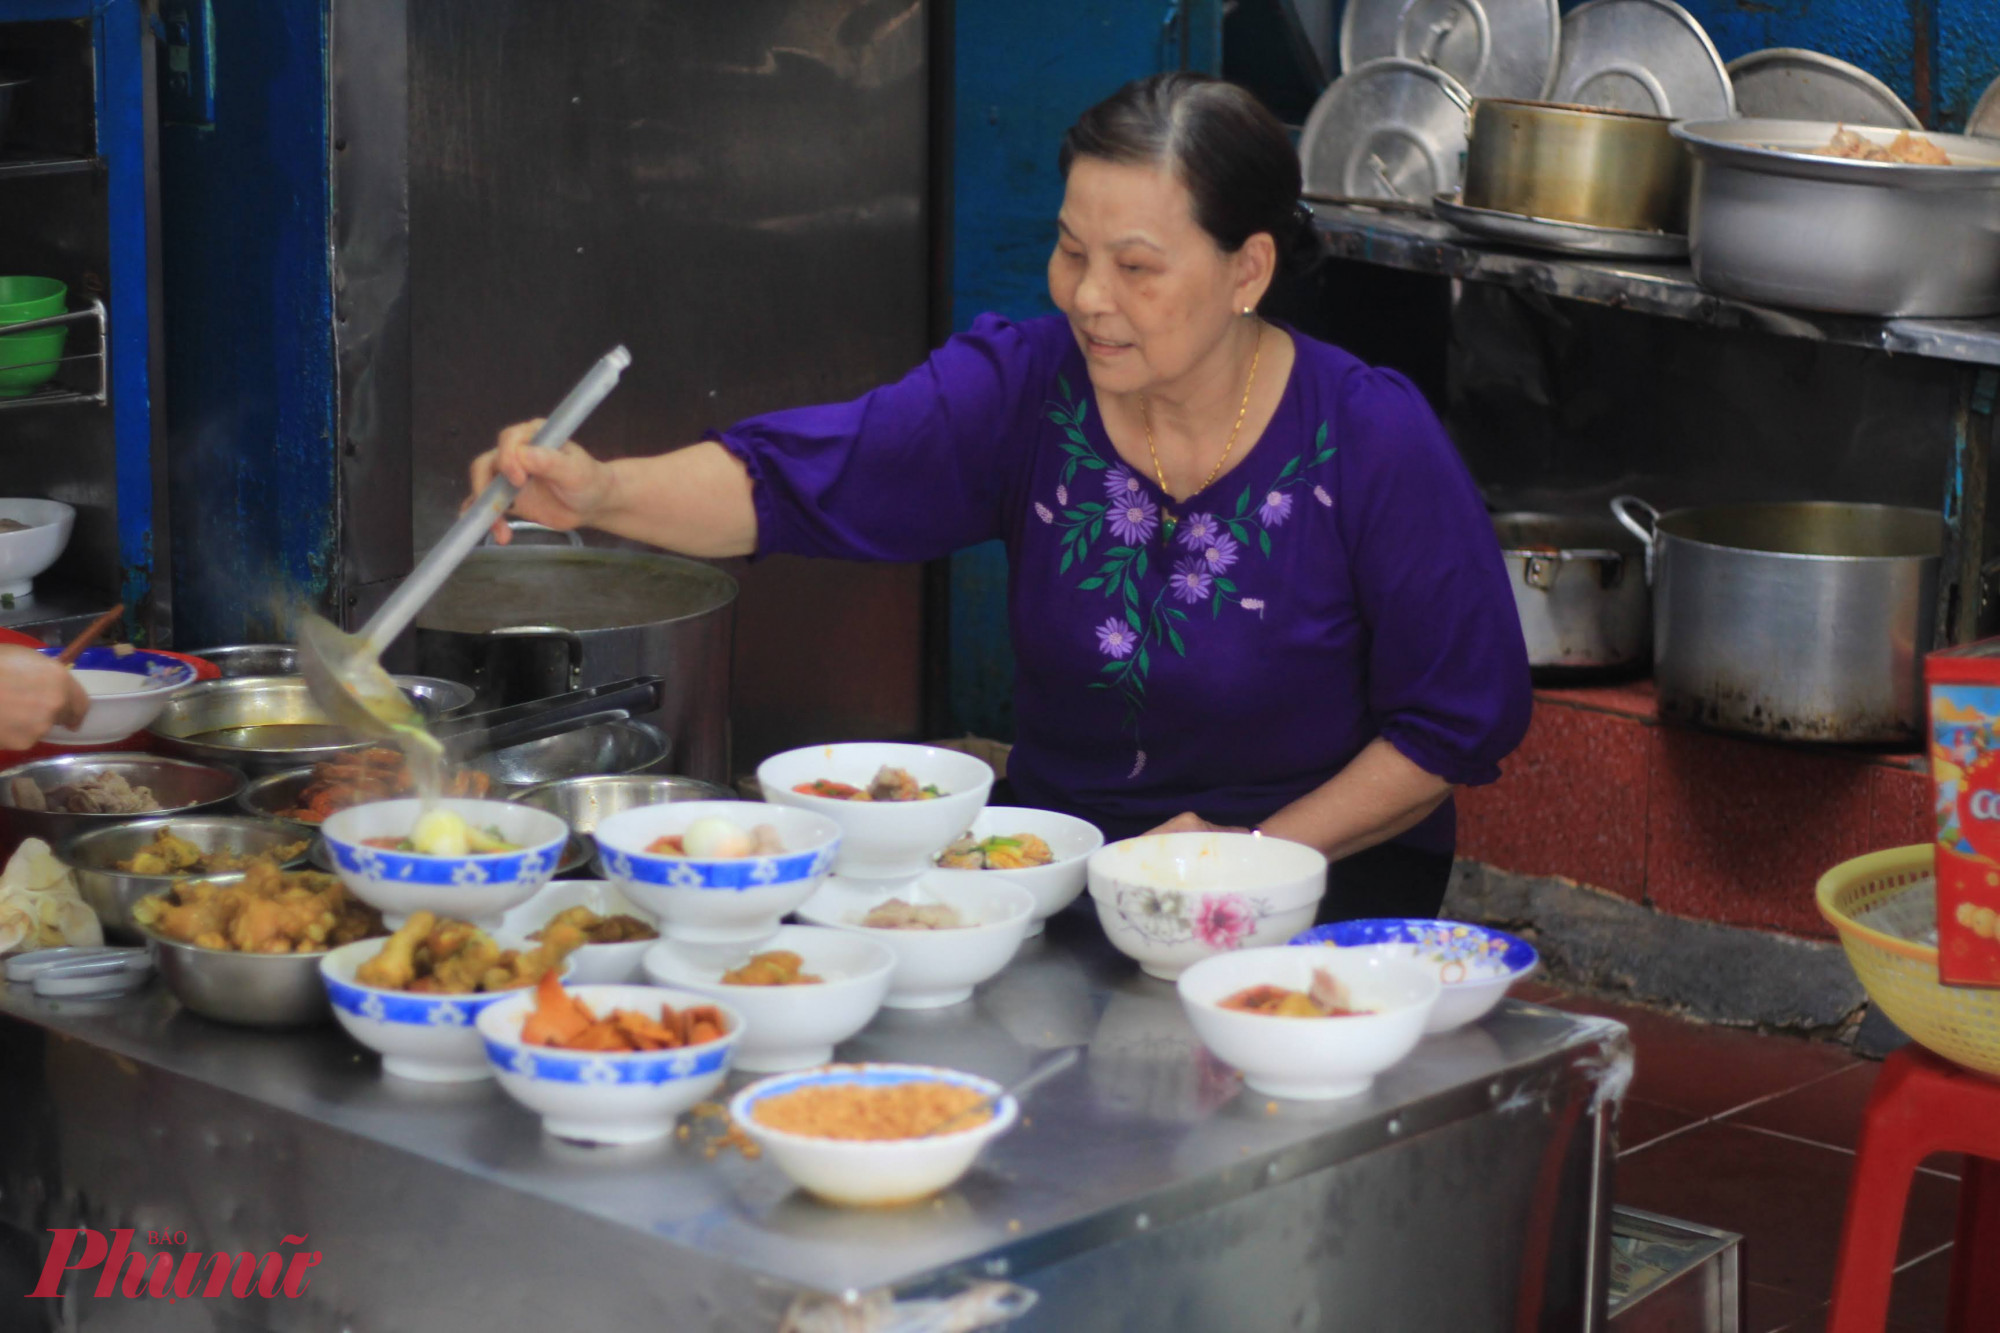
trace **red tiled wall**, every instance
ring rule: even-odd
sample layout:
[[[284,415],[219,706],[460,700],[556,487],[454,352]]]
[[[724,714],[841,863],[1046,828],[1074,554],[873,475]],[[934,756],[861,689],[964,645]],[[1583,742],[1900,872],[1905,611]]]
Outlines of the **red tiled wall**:
[[[1493,785],[1460,793],[1459,854],[1511,871],[1568,878],[1677,915],[1813,937],[1832,937],[1813,903],[1813,886],[1826,867],[1867,851],[1930,839],[1929,782],[1919,757],[1760,742],[1661,725],[1649,683],[1600,689],[1540,691],[1529,735]]]

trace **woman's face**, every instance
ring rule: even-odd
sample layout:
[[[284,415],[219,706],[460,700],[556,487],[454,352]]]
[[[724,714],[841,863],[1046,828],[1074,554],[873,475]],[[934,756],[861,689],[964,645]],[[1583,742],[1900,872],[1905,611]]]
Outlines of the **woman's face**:
[[[1170,169],[1083,157],[1071,164],[1048,273],[1052,301],[1069,319],[1096,388],[1107,393],[1134,393],[1175,383],[1217,349],[1244,307],[1256,305],[1269,283],[1276,248],[1266,232],[1252,237],[1234,254],[1225,253],[1194,218],[1191,194]]]

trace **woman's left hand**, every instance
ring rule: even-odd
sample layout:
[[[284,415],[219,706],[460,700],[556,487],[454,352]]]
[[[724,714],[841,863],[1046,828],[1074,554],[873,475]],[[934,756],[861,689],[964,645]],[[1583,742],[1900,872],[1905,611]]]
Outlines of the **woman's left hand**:
[[[1245,833],[1251,830],[1237,826],[1228,826],[1212,823],[1192,812],[1184,812],[1149,831],[1149,834],[1161,834],[1195,832],[1220,832]]]

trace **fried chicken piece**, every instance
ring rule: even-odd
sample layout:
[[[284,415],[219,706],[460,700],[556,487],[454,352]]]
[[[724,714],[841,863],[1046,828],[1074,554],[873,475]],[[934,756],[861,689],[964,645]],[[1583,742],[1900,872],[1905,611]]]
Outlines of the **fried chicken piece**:
[[[553,923],[542,932],[543,938],[535,949],[521,953],[515,960],[512,979],[502,989],[537,984],[547,975],[560,973],[564,959],[587,941],[581,931],[565,923]]]
[[[461,994],[497,988],[488,984],[489,974],[504,960],[500,946],[485,932],[454,922],[447,925],[462,927],[464,933],[436,931],[431,938],[432,964],[429,989],[435,992]],[[457,946],[447,953],[436,946],[441,935],[452,941]]]
[[[434,915],[426,911],[411,913],[402,926],[386,940],[380,953],[357,968],[356,979],[361,985],[394,990],[407,989],[417,977],[416,951],[431,933],[437,923]]]
[[[906,770],[884,765],[876,774],[867,788],[867,796],[874,801],[912,801],[921,799],[923,793],[920,785],[914,776]]]

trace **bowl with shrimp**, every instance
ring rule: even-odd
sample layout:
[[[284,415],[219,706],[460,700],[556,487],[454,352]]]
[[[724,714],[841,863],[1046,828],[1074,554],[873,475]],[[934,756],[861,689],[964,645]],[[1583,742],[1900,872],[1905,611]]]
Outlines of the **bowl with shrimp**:
[[[835,821],[841,832],[840,855],[833,869],[843,880],[882,883],[912,881],[930,868],[932,859],[964,832],[985,805],[995,777],[992,768],[979,758],[941,747],[890,743],[849,743],[805,747],[770,757],[759,766],[757,777],[766,802],[809,811]]]
[[[1530,975],[1538,965],[1538,954],[1527,941],[1493,928],[1450,920],[1385,918],[1353,920],[1317,926],[1292,938],[1291,945],[1376,950],[1415,960],[1436,969],[1443,991],[1425,1026],[1428,1034],[1446,1033],[1480,1020],[1495,1007],[1514,983]]]
[[[813,812],[755,802],[691,801],[647,806],[614,815],[597,826],[595,835],[604,872],[629,900],[658,917],[664,934],[673,939],[710,944],[754,943],[775,934],[783,917],[813,895],[833,864],[843,839],[835,821]]]
[[[336,872],[354,895],[380,910],[393,928],[414,912],[428,910],[493,929],[510,908],[528,900],[548,882],[561,859],[570,831],[561,819],[544,811],[507,802],[456,798],[439,800],[428,811],[420,799],[408,798],[354,805],[329,815],[320,828]]]

